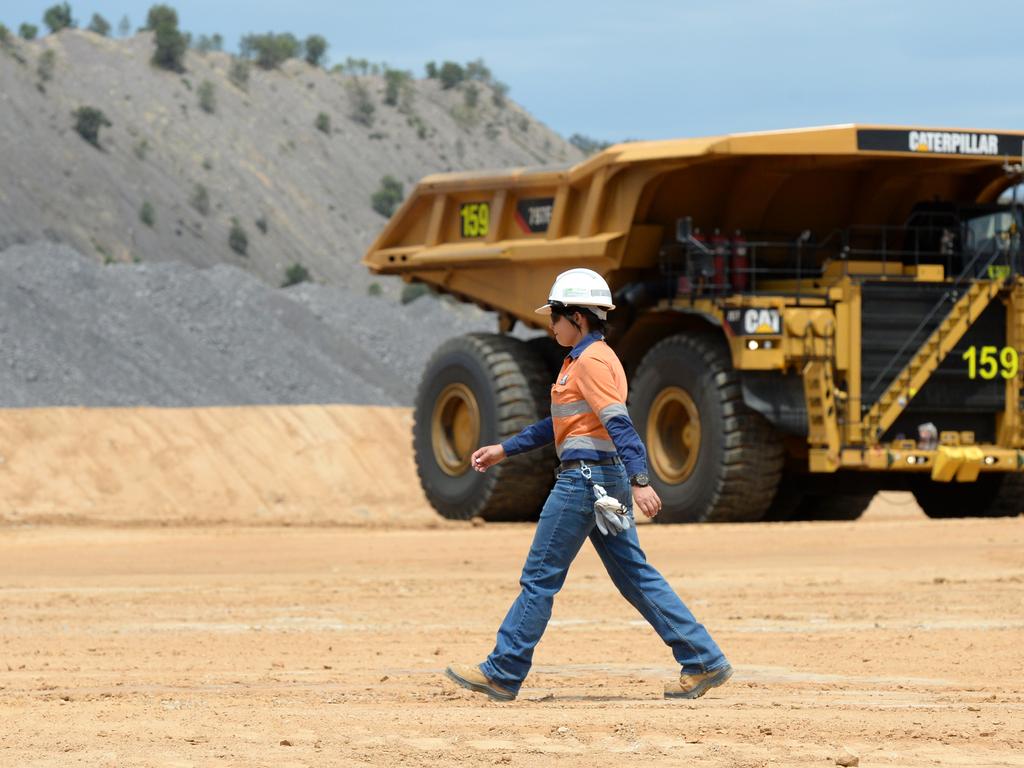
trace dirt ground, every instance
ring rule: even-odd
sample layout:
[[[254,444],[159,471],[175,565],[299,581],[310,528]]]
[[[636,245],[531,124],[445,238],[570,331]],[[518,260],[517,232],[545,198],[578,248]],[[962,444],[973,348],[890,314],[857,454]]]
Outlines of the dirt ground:
[[[661,685],[675,673],[669,650],[617,594],[588,545],[574,565],[519,701],[496,705],[456,687],[441,676],[446,663],[481,661],[513,596],[533,526],[443,522],[426,506],[409,453],[409,409],[310,406],[194,409],[40,409],[0,413],[0,766],[279,766],[564,765],[829,766],[850,753],[864,766],[1024,765],[1024,520],[927,520],[907,494],[880,494],[858,522],[685,527],[644,525],[640,532],[646,551],[722,645],[737,671],[733,681],[696,702],[665,701]]]
[[[440,676],[447,662],[482,660],[514,593],[533,526],[448,524],[411,528],[7,526],[0,534],[0,766],[64,766],[551,765],[829,766],[849,751],[865,766],[1024,766],[1024,520],[930,521],[897,494],[880,500],[859,522],[641,528],[647,553],[721,643],[737,670],[732,682],[695,702],[665,701],[660,687],[675,671],[667,648],[617,594],[588,546],[575,563],[518,702],[497,705],[457,688]]]

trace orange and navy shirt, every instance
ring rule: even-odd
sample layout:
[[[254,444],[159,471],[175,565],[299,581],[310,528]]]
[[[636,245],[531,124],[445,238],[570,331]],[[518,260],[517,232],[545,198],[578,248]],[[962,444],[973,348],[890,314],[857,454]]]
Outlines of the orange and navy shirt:
[[[582,339],[567,355],[551,391],[551,416],[525,428],[519,434],[501,443],[508,456],[535,449],[554,442],[560,460],[596,460],[620,456],[629,476],[646,472],[646,452],[629,416],[626,404],[628,390],[626,377],[620,361],[599,332],[592,332]]]

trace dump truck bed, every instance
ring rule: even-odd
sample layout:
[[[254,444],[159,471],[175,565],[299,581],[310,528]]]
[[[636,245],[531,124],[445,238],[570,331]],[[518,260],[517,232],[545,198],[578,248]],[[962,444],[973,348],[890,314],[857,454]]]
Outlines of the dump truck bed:
[[[862,223],[898,224],[916,202],[935,198],[992,201],[1006,187],[1005,165],[1023,162],[1024,132],[849,125],[618,144],[574,166],[437,174],[423,178],[369,249],[363,261],[374,273],[399,274],[535,326],[535,288],[569,266],[586,265],[606,275],[613,288],[656,264],[659,247],[673,238],[675,218],[687,214],[708,231],[825,230]]]

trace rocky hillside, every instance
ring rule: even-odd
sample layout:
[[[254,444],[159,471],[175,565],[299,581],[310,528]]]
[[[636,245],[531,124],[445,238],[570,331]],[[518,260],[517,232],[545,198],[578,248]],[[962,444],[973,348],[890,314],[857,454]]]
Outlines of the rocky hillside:
[[[384,103],[384,78],[334,73],[291,59],[278,70],[265,71],[253,66],[244,88],[230,78],[232,59],[227,53],[187,54],[184,73],[177,74],[152,67],[153,39],[147,32],[117,41],[76,29],[29,42],[11,37],[0,54],[0,247],[43,239],[67,244],[96,262],[184,262],[193,266],[234,265],[278,286],[288,265],[304,264],[315,280],[365,295],[371,281],[382,283],[382,301],[395,301],[400,285],[368,275],[358,260],[386,220],[371,208],[370,198],[386,174],[398,178],[408,191],[416,180],[429,172],[571,162],[582,159],[579,151],[511,101],[497,107],[489,86],[479,83],[475,107],[459,87],[443,90],[438,80],[414,80],[395,107]],[[71,113],[83,106],[100,108],[112,125],[100,128],[98,148],[80,138]],[[229,246],[233,220],[247,237],[244,255]]]
[[[257,404],[343,403],[390,405],[411,405],[425,362],[444,339],[472,331],[494,332],[494,320],[474,307],[441,300],[420,299],[406,307],[342,287],[305,283],[288,288],[273,288],[234,266],[222,265],[201,269],[178,263],[100,264],[63,245],[39,243],[0,250],[0,408],[43,406],[151,406],[174,407]]]

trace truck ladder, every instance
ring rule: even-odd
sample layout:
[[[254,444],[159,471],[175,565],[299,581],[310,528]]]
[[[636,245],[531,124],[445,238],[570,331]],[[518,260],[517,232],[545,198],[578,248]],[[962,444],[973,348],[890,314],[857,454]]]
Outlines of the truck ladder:
[[[1006,381],[1006,395],[1004,411],[998,423],[998,444],[1007,447],[1015,447],[1021,445],[1022,433],[1021,386],[1022,373],[1019,373]],[[1013,280],[1012,289],[1007,299],[1006,344],[1020,353],[1024,346],[1024,279],[1018,276]]]
[[[886,432],[933,373],[1003,287],[1005,281],[999,279],[973,281],[953,305],[948,314],[917,351],[903,369],[893,380],[870,409],[864,419],[869,439],[876,441]]]
[[[827,471],[835,471],[839,466],[840,437],[835,402],[835,387],[832,376],[832,361],[815,359],[807,362],[803,370],[803,382],[808,414],[808,441],[814,449],[824,449]]]

